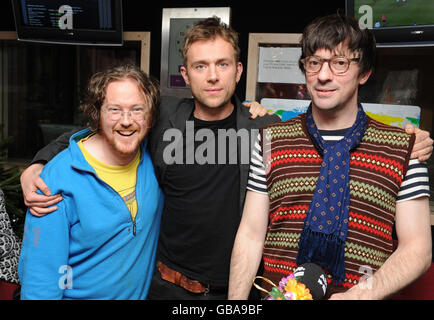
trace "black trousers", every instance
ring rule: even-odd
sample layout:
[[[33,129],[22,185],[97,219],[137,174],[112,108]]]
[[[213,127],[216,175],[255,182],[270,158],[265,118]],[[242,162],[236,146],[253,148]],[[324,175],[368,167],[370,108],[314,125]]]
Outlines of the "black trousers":
[[[167,281],[162,279],[160,272],[156,269],[152,279],[150,287],[147,298],[149,300],[227,300],[227,290],[215,292],[211,291],[207,293],[193,293],[179,286]]]

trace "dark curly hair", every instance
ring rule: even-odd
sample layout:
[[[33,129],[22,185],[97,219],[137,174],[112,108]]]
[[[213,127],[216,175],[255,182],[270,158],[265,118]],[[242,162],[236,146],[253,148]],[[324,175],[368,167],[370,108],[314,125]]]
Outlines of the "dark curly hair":
[[[127,64],[114,67],[101,72],[95,73],[91,78],[89,82],[83,104],[80,106],[89,129],[93,131],[99,131],[99,126],[101,107],[105,99],[107,86],[112,82],[128,79],[136,82],[143,94],[147,103],[149,104],[151,112],[151,127],[156,123],[159,114],[160,94],[160,89],[158,81],[149,76],[138,67],[131,64]]]

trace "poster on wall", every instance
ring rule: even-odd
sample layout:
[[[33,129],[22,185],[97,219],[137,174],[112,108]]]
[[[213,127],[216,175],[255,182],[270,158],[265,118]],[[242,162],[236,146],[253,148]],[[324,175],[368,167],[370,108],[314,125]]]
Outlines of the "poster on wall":
[[[186,31],[197,22],[205,18],[216,16],[220,18],[223,23],[230,25],[231,8],[227,7],[217,7],[215,8],[163,8],[162,29],[161,64],[160,84],[162,94],[188,98],[191,97],[191,93],[181,74],[180,69],[184,62],[182,57],[181,50]]]
[[[168,65],[168,81],[167,86],[170,88],[186,88],[187,86],[180,72],[180,68],[183,64],[182,54],[181,53],[183,40],[187,30],[193,26],[199,19],[170,19],[170,33]]]
[[[284,83],[305,84],[305,78],[299,67],[298,62],[301,55],[301,47],[260,47],[259,50],[258,77],[257,81],[261,83]]]
[[[419,128],[421,109],[419,106],[403,105],[382,104],[366,103],[361,103],[367,115],[374,119],[383,123],[403,128],[407,124],[411,124]],[[269,110],[281,117],[282,121],[286,121],[302,113],[306,112],[311,100],[283,99],[277,99],[263,98],[260,103]]]

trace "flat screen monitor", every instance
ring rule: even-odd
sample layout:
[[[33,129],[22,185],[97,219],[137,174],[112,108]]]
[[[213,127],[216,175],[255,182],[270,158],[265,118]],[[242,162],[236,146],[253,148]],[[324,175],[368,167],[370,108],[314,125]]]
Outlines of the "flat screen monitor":
[[[379,46],[430,46],[434,45],[434,0],[346,0],[346,8],[347,14],[351,15],[358,19],[361,26],[372,29]]]
[[[68,44],[121,46],[123,42],[122,7],[122,0],[12,0],[15,21],[18,40],[40,42]]]

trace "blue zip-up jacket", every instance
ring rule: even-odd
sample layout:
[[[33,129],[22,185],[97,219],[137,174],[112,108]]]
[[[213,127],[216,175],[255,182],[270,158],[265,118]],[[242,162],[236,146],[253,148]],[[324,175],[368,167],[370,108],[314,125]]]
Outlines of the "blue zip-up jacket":
[[[95,170],[86,161],[76,142],[89,135],[90,131],[86,129],[74,134],[70,140],[70,146],[59,154],[43,168],[41,176],[53,194],[61,193],[64,199],[57,204],[58,210],[41,218],[34,217],[27,211],[19,269],[21,287],[21,299],[145,299],[153,275],[163,202],[163,195],[158,185],[151,160],[145,146],[146,140],[141,146],[141,157],[137,172],[136,198],[138,205],[138,212],[134,223],[129,211],[122,198],[108,185],[96,176]]]

